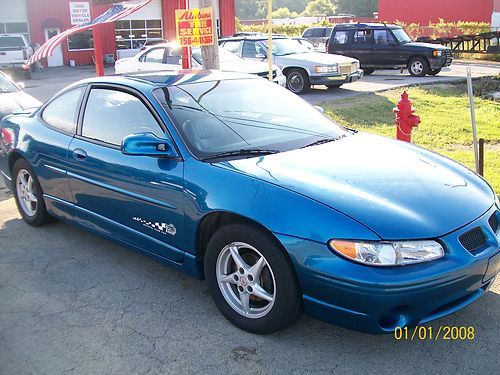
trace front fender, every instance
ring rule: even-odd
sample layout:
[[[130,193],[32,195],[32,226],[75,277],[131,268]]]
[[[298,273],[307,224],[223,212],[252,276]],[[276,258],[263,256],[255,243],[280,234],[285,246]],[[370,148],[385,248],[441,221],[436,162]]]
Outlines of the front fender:
[[[277,185],[257,179],[239,172],[214,164],[204,163],[191,159],[187,159],[185,167],[185,181],[186,185],[185,210],[186,219],[185,226],[187,242],[185,247],[186,251],[195,253],[196,243],[196,234],[200,223],[207,214],[217,211],[229,212],[242,216],[258,223],[273,233],[297,237],[321,243],[325,243],[332,238],[375,240],[381,240],[378,236],[368,228],[352,218],[317,201]]]

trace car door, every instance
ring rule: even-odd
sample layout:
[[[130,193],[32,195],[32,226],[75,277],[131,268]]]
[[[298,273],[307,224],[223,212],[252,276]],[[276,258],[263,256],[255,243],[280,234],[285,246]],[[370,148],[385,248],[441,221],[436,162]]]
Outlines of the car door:
[[[350,51],[346,55],[357,59],[360,61],[361,67],[367,67],[373,65],[373,30],[367,29],[359,29],[352,32],[350,38]]]
[[[381,29],[379,30],[373,30],[374,42],[373,46],[374,50],[372,60],[373,58],[373,65],[381,67],[394,67],[400,64],[399,50],[399,46],[392,34],[388,29]]]
[[[148,50],[140,56],[137,71],[156,71],[165,69],[165,64],[164,66],[166,49],[165,47],[159,47],[157,48],[153,48]]]
[[[161,121],[148,102],[141,94],[130,89],[118,86],[94,85],[88,92],[84,112],[80,121],[78,133],[69,146],[68,161],[68,178],[75,203],[75,213],[78,221],[85,226],[176,262],[183,261],[183,252],[179,250],[183,242],[183,165],[182,160],[145,156],[123,155],[120,145],[122,140],[126,135],[137,133],[152,133],[161,138],[170,137]]]
[[[86,89],[86,84],[69,89],[48,101],[37,115],[39,120],[47,129],[41,132],[39,136],[33,139],[34,144],[33,148],[36,152],[36,161],[33,165],[45,195],[45,200],[49,211],[61,217],[72,218],[74,214],[73,207],[73,197],[70,190],[67,178],[67,158],[68,148],[76,132],[77,126],[77,120],[80,110],[82,98]]]

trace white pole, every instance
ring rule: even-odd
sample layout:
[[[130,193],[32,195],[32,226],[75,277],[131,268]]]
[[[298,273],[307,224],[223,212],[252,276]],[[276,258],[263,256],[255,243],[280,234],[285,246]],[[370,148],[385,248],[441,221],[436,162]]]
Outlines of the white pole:
[[[476,124],[475,111],[474,102],[473,89],[472,85],[471,70],[469,66],[467,69],[467,86],[469,99],[470,109],[470,114],[472,126],[473,138],[474,153],[475,161],[475,169],[478,174],[480,169],[479,166],[478,148],[477,133]]]
[[[268,0],[268,53],[269,73],[268,77],[272,82],[273,76],[273,64],[272,43],[272,0]]]

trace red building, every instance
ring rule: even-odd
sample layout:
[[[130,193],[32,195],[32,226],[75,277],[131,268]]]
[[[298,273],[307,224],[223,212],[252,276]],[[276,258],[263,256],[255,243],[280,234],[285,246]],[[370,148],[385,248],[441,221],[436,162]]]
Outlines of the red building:
[[[77,22],[85,21],[89,17],[93,18],[107,10],[112,5],[91,6],[91,0],[0,0],[0,33],[22,33],[26,35],[32,44],[42,44],[50,37],[73,26]],[[152,0],[149,4],[135,13],[114,23],[101,26],[103,31],[103,54],[110,60],[134,55],[146,40],[161,38],[175,41],[175,9],[181,9],[181,0]],[[68,37],[43,64],[50,66],[68,65],[72,61],[77,65],[91,64],[94,53],[92,31],[91,30]],[[219,35],[229,35],[235,33],[235,9],[234,0],[214,0],[214,13]],[[186,0],[190,8],[198,8],[198,0]],[[75,16],[82,14],[80,18]]]
[[[448,22],[466,21],[473,22],[485,22],[490,23],[492,20],[493,7],[494,1],[498,2],[498,0],[426,0],[412,1],[390,0],[378,0],[378,16],[381,21],[393,22],[397,20],[407,24],[414,23],[418,23],[423,26],[429,24],[429,22],[436,23],[441,18]]]

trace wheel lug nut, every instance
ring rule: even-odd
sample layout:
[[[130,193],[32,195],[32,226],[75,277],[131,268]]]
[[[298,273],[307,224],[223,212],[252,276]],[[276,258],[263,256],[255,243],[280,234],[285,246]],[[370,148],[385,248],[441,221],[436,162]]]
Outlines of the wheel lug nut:
[[[244,269],[243,268],[239,268],[239,270],[238,270],[241,275],[245,274],[244,273]]]
[[[243,286],[239,285],[238,288],[239,292],[244,292],[244,290]]]
[[[254,281],[253,280],[253,277],[250,273],[247,277],[250,282]]]
[[[247,290],[250,294],[251,293],[253,292],[253,288],[251,286],[247,286]]]
[[[233,277],[235,281],[238,281],[239,279],[238,275],[234,275],[234,277]]]

